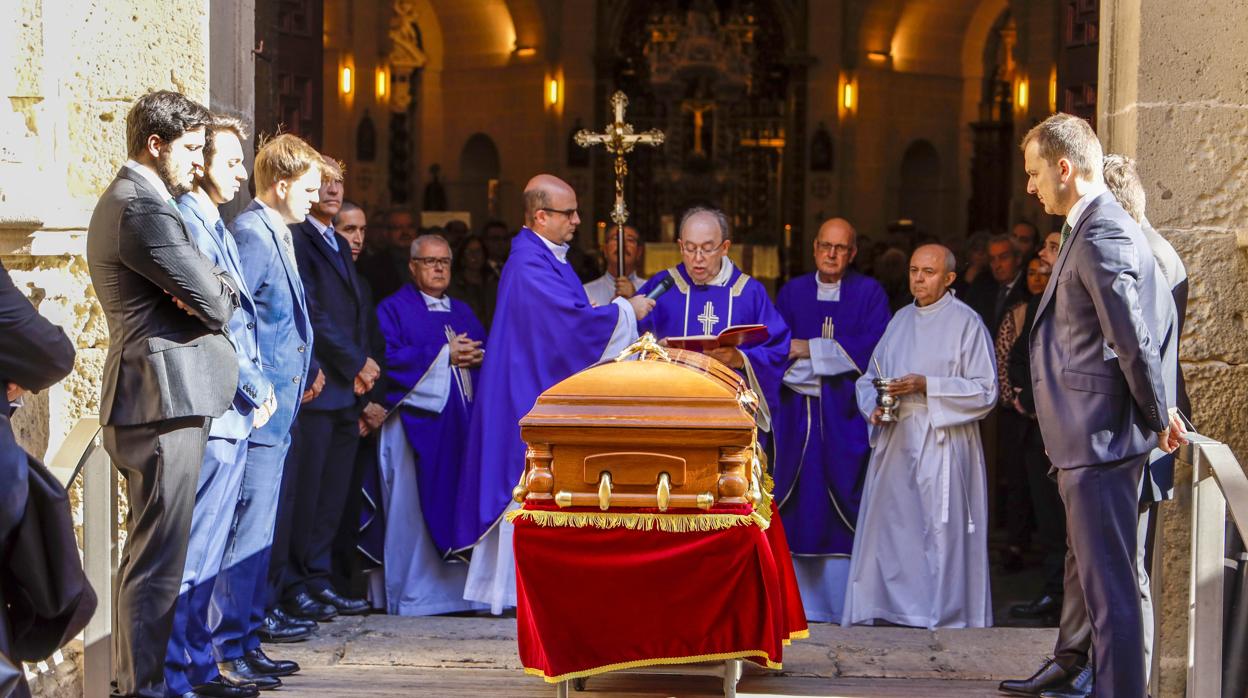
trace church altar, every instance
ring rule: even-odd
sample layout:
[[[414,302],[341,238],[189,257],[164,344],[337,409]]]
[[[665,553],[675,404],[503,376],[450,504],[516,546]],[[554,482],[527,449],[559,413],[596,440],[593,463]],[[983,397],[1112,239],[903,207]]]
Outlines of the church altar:
[[[758,397],[737,373],[704,354],[660,347],[649,333],[617,358],[585,369],[546,390],[519,424],[528,449],[525,472],[512,495],[523,507],[507,514],[514,526],[519,654],[526,671],[555,684],[608,672],[647,667],[747,659],[767,668],[780,669],[784,644],[806,635],[806,622],[781,521],[774,513],[770,480],[757,438]]]

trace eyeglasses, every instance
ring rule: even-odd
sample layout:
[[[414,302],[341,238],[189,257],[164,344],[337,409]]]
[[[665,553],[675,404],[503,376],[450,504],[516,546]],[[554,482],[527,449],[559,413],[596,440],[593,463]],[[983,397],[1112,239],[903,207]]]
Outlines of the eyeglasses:
[[[450,257],[412,257],[413,260],[425,266],[428,266],[436,268],[450,268],[452,261]]]
[[[578,209],[575,208],[565,209],[540,208],[539,210],[554,214],[560,214],[569,218],[578,215]]]
[[[690,243],[682,243],[681,248],[683,253],[691,257],[696,257],[699,253],[706,258],[716,253],[721,249],[727,241],[725,240],[718,243],[705,243],[700,246],[694,245]]]
[[[820,242],[816,243],[816,250],[822,254],[833,253],[839,256],[847,254],[854,248],[851,246],[843,244],[835,244]]]

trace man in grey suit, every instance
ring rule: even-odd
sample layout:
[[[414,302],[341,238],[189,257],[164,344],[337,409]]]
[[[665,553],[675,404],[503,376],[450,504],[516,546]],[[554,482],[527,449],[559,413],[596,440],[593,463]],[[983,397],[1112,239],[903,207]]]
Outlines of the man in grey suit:
[[[1093,672],[1097,695],[1138,698],[1145,696],[1144,640],[1136,573],[1138,494],[1144,467],[1154,446],[1168,453],[1185,441],[1179,419],[1170,412],[1154,305],[1169,296],[1158,292],[1158,272],[1139,227],[1105,188],[1101,146],[1087,121],[1058,113],[1032,129],[1022,141],[1029,193],[1036,194],[1049,214],[1065,216],[1061,246],[1049,284],[1039,304],[1030,336],[1032,378],[1037,415],[1066,511],[1069,546],[1066,561],[1064,613],[1082,606],[1091,620]],[[1080,654],[1067,645],[1074,640],[1060,636],[1055,654],[1030,680],[1003,682],[1002,691],[1034,695],[1061,688],[1082,671]]]
[[[127,483],[130,508],[127,524],[127,542],[117,572],[112,668],[118,695],[165,698],[164,661],[185,560],[196,487],[211,419],[224,413],[234,397],[238,378],[237,357],[223,330],[238,304],[235,282],[199,252],[174,205],[173,195],[186,190],[196,168],[201,168],[207,110],[178,93],[160,90],[138,99],[126,118],[129,159],[97,203],[88,228],[87,252],[90,275],[109,327],[110,341],[104,369],[100,414],[105,448]]]

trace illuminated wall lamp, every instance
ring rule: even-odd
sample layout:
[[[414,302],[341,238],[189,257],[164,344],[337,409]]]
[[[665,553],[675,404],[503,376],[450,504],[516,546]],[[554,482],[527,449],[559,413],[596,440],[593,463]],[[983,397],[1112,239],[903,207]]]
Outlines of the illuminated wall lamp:
[[[1057,110],[1057,80],[1056,65],[1051,70],[1048,87],[1049,91],[1049,111],[1054,114]]]
[[[347,95],[352,92],[353,84],[353,70],[349,67],[341,67],[339,87],[342,94]]]
[[[1028,109],[1029,91],[1029,84],[1027,79],[1020,79],[1017,86],[1016,93],[1016,104],[1019,110],[1024,112]]]
[[[548,103],[552,106],[557,105],[559,100],[559,79],[552,79],[548,82],[547,97]]]
[[[536,47],[526,45],[524,46],[516,46],[514,50],[514,56],[521,58],[528,58],[536,55],[537,51]]]
[[[842,88],[842,105],[846,111],[853,111],[857,97],[853,81],[846,80]]]
[[[867,56],[869,60],[875,63],[884,63],[888,61],[891,55],[886,51],[868,51]]]
[[[388,82],[389,82],[387,70],[383,67],[378,67],[376,70],[376,95],[379,101],[386,97],[388,90]]]

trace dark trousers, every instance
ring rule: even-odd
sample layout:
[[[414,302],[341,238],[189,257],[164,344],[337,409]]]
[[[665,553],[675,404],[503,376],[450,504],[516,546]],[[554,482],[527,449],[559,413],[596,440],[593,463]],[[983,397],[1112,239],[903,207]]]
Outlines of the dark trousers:
[[[363,502],[363,481],[365,473],[377,468],[377,443],[376,432],[359,439],[352,477],[341,521],[333,542],[332,557],[333,576],[331,580],[333,588],[347,596],[362,597],[367,594],[367,583],[363,573],[363,557],[357,548],[359,541],[361,514]]]
[[[300,443],[298,451],[298,474],[293,493],[295,525],[291,535],[290,559],[283,582],[282,598],[287,600],[303,592],[315,593],[331,587],[333,543],[350,493],[359,441],[358,408],[333,411],[303,411],[297,419]]]
[[[1043,554],[1042,571],[1044,578],[1042,594],[1059,597],[1063,592],[1065,561],[1067,551],[1066,515],[1056,481],[1050,476],[1051,464],[1045,451],[1039,423],[1029,419],[1022,440],[1022,450],[1031,502],[1036,524],[1034,539]]]
[[[1059,664],[1069,669],[1086,662],[1090,640],[1097,695],[1119,698],[1142,698],[1146,695],[1145,680],[1143,622],[1137,573],[1137,542],[1139,483],[1148,454],[1105,465],[1057,470],[1057,482],[1066,511],[1069,549],[1066,560],[1065,595],[1055,657]]]
[[[1006,480],[1006,519],[1009,546],[1020,549],[1028,546],[1032,527],[1032,509],[1028,483],[1028,476],[1022,444],[1030,420],[1012,408],[999,408],[997,424],[997,473]]]
[[[126,483],[128,496],[127,538],[116,576],[112,657],[113,673],[118,695],[165,698],[164,664],[186,557],[198,479],[208,435],[209,419],[193,417],[132,426],[104,426],[103,445]]]

